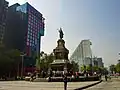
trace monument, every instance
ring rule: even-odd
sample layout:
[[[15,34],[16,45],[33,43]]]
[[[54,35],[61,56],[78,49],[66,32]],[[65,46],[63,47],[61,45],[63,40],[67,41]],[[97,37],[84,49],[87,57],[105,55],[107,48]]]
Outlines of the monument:
[[[59,38],[57,42],[57,46],[54,50],[53,48],[53,52],[55,57],[55,61],[54,59],[50,66],[50,69],[55,72],[59,71],[57,72],[61,73],[61,75],[69,73],[68,72],[71,68],[71,64],[68,58],[69,51],[65,46],[65,41],[63,40],[63,36],[64,34],[62,30],[62,28],[60,28],[59,31]]]

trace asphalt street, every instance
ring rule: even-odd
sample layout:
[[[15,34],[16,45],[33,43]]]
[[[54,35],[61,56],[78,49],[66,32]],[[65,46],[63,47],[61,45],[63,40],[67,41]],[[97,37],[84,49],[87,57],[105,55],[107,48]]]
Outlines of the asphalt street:
[[[101,83],[86,89],[84,90],[120,90],[120,77],[118,78],[111,78],[113,79],[106,81],[104,79],[102,83]]]

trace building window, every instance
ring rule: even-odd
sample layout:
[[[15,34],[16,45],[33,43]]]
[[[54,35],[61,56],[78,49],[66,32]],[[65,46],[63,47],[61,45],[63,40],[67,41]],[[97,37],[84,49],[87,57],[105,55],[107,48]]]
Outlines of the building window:
[[[28,37],[27,39],[27,43],[29,41]]]
[[[30,20],[31,16],[29,13],[29,18]]]
[[[28,35],[30,32],[30,28],[28,28]]]
[[[27,42],[27,45],[29,45],[29,42]]]
[[[32,39],[31,38],[30,43],[32,43]]]
[[[30,40],[32,37],[33,36],[30,36]]]
[[[31,45],[34,47],[34,44]]]
[[[34,33],[31,33],[31,37],[32,35]]]

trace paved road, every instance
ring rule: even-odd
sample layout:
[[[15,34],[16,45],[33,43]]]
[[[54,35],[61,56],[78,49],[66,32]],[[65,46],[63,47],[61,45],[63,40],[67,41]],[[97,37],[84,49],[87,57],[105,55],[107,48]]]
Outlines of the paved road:
[[[63,82],[34,82],[20,81],[1,81],[0,84],[0,90],[64,90],[63,87]],[[68,90],[74,90],[74,89],[82,87],[88,85],[92,84],[97,82],[98,81],[93,81],[91,82],[69,82],[68,85]]]
[[[91,87],[87,89],[84,90],[120,90],[120,77],[118,78],[112,78],[112,79],[107,81],[103,81],[103,82],[97,85]]]

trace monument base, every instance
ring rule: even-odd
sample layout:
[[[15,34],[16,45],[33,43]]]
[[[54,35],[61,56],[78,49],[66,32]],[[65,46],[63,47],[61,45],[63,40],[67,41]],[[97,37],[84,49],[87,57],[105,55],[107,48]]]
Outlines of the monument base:
[[[64,60],[54,60],[52,64],[51,62],[50,69],[51,70],[52,70],[54,78],[55,77],[59,77],[65,75],[63,74],[68,74],[70,70],[72,65],[69,61],[70,60],[66,60],[62,59]]]

